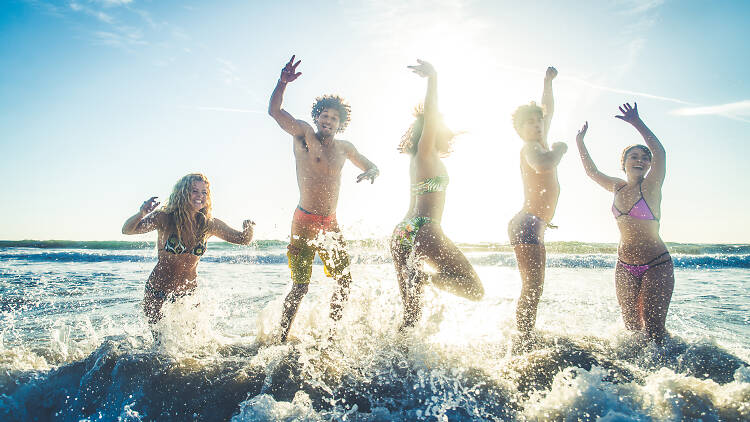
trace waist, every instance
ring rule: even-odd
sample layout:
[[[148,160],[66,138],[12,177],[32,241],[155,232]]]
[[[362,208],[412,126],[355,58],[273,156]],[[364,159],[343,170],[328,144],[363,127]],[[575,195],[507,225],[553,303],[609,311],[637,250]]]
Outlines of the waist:
[[[299,205],[295,210],[293,218],[296,221],[303,223],[309,223],[323,225],[330,225],[336,222],[336,215],[335,213],[328,215],[322,215],[316,214],[304,209]]]

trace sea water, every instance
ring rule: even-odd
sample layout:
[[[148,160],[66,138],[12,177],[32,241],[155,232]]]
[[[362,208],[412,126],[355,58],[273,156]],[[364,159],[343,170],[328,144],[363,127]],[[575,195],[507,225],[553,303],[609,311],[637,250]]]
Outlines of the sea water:
[[[750,246],[669,244],[675,263],[675,288],[666,324],[672,338],[658,346],[624,330],[614,288],[615,244],[549,243],[547,276],[537,318],[537,342],[528,348],[516,348],[515,307],[521,284],[512,250],[506,245],[461,245],[483,281],[486,293],[481,302],[469,302],[428,286],[422,320],[412,332],[398,334],[403,309],[385,239],[350,243],[354,284],[341,322],[333,326],[327,315],[335,281],[325,277],[319,262],[315,264],[309,292],[303,301],[286,345],[267,342],[278,328],[283,300],[291,285],[284,241],[259,241],[248,247],[211,242],[199,265],[198,290],[192,295],[164,306],[165,317],[156,328],[162,341],[156,343],[142,313],[143,286],[157,259],[153,242],[0,242],[0,420],[124,420],[346,421],[444,420],[750,420]]]

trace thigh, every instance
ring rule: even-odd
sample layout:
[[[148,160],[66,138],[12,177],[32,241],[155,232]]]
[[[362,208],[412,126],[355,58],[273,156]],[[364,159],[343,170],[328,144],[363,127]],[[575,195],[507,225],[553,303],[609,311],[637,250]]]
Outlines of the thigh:
[[[644,306],[666,308],[670,302],[675,283],[673,262],[670,257],[669,261],[651,268],[644,274],[640,290],[644,293]]]
[[[546,249],[544,244],[519,244],[513,247],[517,260],[517,264],[520,271],[525,274],[526,273],[539,272],[543,273],[546,265]]]
[[[622,305],[634,306],[640,293],[641,285],[641,281],[628,271],[619,260],[617,261],[615,274],[616,294],[619,302]]]
[[[312,265],[315,253],[314,247],[304,238],[293,236],[288,247],[287,256],[292,278],[294,284],[307,284],[310,280],[312,269]]]
[[[458,248],[442,231],[439,225],[433,223],[429,223],[420,228],[415,239],[415,250],[417,255],[423,258],[429,263],[435,266],[439,272],[466,275],[476,275],[473,267],[465,256]]]
[[[323,244],[318,246],[317,251],[324,265],[324,269],[327,276],[337,278],[341,276],[349,274],[350,257],[346,249],[345,241],[340,231],[326,233],[327,241]]]

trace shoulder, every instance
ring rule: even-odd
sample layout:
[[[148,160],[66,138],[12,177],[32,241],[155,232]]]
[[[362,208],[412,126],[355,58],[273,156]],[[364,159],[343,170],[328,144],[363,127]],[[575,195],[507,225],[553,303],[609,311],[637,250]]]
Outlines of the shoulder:
[[[350,142],[346,140],[335,140],[336,143],[339,149],[347,153],[348,154],[353,153],[357,151],[356,148],[353,143]]]
[[[162,210],[158,210],[153,212],[151,217],[156,223],[159,229],[165,229],[170,221],[171,215]]]

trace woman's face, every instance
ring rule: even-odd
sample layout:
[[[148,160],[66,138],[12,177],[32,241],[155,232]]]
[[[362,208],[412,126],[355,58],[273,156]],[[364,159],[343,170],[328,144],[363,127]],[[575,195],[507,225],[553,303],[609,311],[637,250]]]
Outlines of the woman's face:
[[[191,187],[189,198],[189,203],[195,213],[199,211],[206,206],[208,197],[208,188],[206,183],[202,181],[193,181]]]
[[[624,164],[626,174],[629,176],[644,177],[650,168],[651,164],[651,159],[648,153],[641,148],[636,147],[627,152]]]

